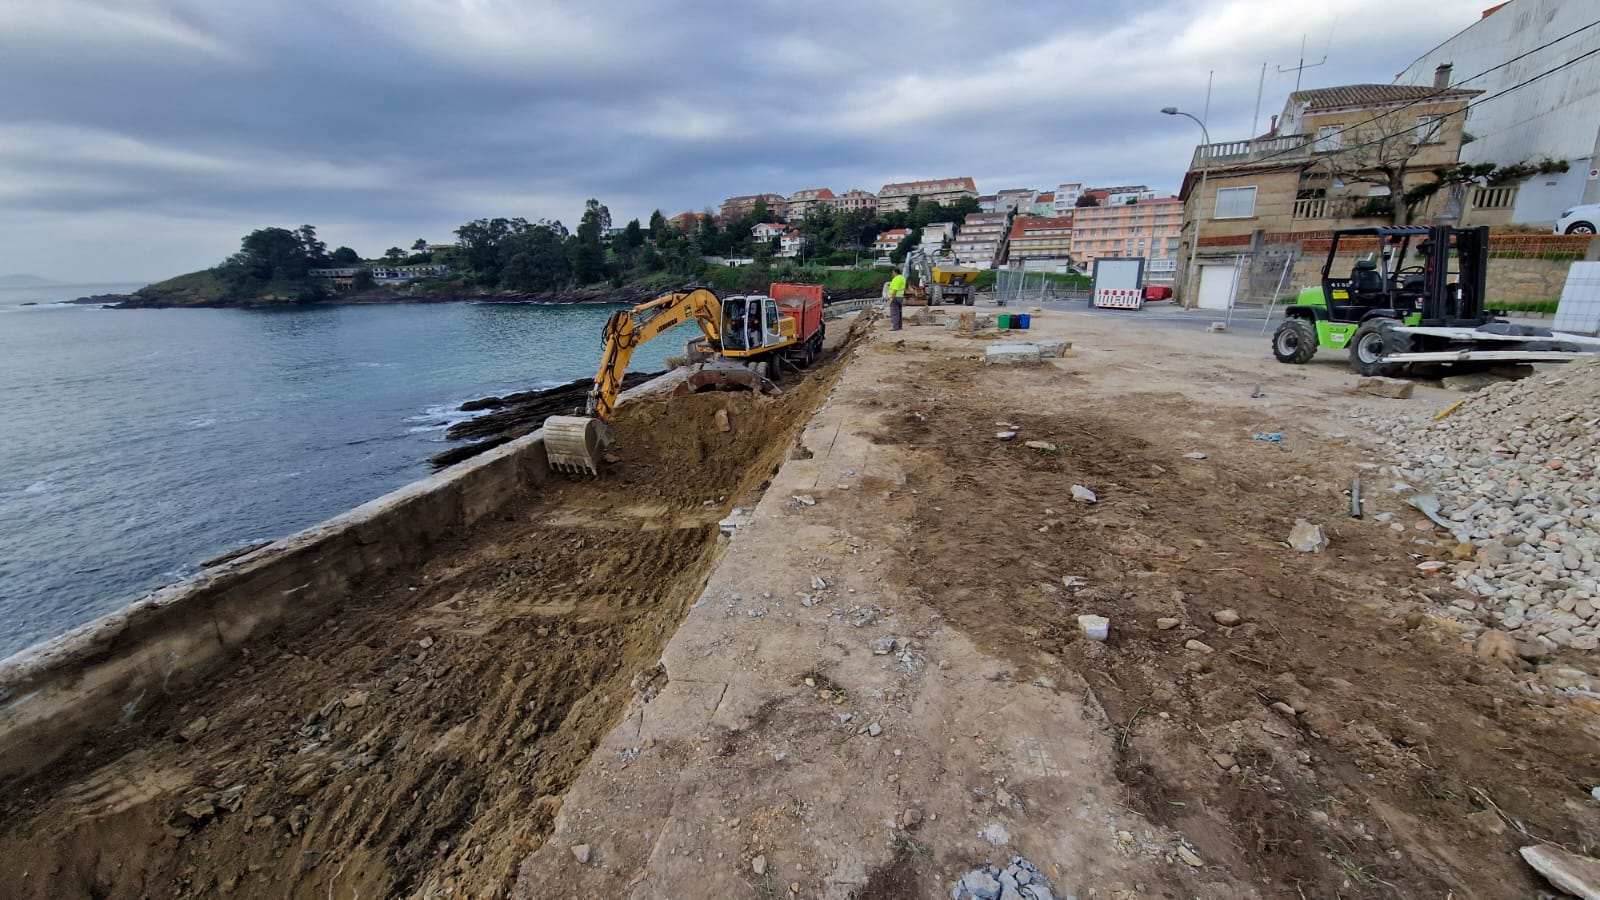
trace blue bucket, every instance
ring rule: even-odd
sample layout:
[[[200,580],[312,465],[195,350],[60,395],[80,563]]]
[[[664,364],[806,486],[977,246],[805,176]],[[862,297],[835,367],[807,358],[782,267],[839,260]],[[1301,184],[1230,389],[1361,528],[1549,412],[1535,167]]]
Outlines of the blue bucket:
[[[1021,314],[1014,319],[1014,327],[1024,330],[1027,330],[1030,326],[1031,318],[1029,314]]]

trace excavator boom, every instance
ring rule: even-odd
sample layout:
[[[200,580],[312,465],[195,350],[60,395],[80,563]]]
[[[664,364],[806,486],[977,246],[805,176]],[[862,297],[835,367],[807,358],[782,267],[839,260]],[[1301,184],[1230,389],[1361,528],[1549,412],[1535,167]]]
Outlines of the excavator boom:
[[[605,448],[613,441],[611,422],[622,387],[622,381],[635,350],[664,332],[693,318],[709,343],[716,348],[721,346],[721,302],[709,289],[692,290],[670,293],[631,309],[612,312],[604,330],[604,351],[601,363],[582,415],[549,417],[545,424],[545,448],[552,469],[577,473],[598,474]]]

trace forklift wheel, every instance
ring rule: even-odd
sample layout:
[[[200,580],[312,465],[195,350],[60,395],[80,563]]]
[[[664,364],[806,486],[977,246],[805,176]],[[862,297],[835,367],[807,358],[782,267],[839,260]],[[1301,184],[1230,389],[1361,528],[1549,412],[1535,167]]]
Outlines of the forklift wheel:
[[[1273,335],[1272,342],[1274,356],[1279,362],[1289,364],[1305,364],[1313,358],[1318,347],[1316,334],[1311,324],[1302,318],[1289,318],[1282,323]]]
[[[1351,366],[1361,376],[1387,376],[1400,374],[1407,368],[1402,364],[1385,364],[1381,361],[1386,352],[1383,326],[1375,322],[1369,321],[1358,328],[1352,338],[1349,347]]]

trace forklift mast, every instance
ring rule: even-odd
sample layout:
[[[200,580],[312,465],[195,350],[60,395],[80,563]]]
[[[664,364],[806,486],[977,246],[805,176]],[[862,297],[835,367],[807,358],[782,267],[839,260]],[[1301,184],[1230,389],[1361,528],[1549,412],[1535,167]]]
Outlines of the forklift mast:
[[[1475,327],[1489,321],[1486,307],[1487,266],[1489,243],[1489,228],[1485,226],[1469,229],[1457,229],[1446,226],[1433,226],[1428,234],[1425,261],[1426,288],[1421,311],[1421,324],[1426,326]]]

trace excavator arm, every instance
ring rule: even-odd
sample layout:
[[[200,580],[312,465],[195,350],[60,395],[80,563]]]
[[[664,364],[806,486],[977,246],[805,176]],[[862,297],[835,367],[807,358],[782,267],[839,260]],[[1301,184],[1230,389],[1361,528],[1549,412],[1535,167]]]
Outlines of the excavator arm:
[[[604,356],[587,400],[586,414],[610,422],[626,371],[635,350],[664,332],[692,318],[696,321],[708,341],[715,345],[720,343],[721,304],[715,294],[705,288],[671,293],[628,310],[618,310],[611,315],[604,329]]]
[[[713,292],[702,288],[666,294],[627,310],[618,310],[610,316],[604,330],[604,353],[583,415],[549,417],[545,424],[545,448],[551,468],[564,471],[597,474],[604,449],[615,440],[610,425],[622,387],[622,381],[635,350],[664,332],[693,318],[711,345],[721,347],[721,302]]]

